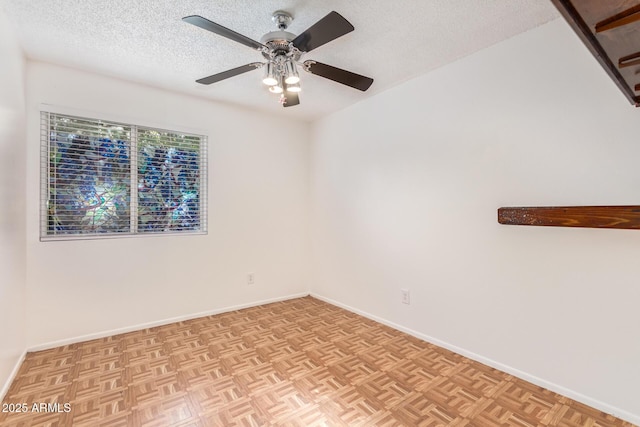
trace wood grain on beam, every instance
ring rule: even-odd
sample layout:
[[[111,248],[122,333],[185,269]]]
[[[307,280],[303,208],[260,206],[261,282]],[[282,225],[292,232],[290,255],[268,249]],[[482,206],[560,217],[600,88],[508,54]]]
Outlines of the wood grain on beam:
[[[631,229],[640,229],[640,206],[568,206],[564,207],[503,207],[498,209],[498,220],[499,224],[516,225],[550,226],[571,227],[602,228]]]
[[[596,33],[600,33],[600,32],[623,26],[640,20],[640,4],[635,6],[617,14],[597,23],[595,29]]]

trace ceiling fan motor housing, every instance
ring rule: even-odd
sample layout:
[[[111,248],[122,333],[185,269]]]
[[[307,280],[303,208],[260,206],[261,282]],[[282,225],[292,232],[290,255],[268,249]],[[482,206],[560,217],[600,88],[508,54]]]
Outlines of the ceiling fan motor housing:
[[[281,31],[273,31],[266,34],[260,39],[261,43],[268,47],[268,51],[263,51],[262,54],[267,59],[272,59],[278,56],[284,55],[291,56],[296,61],[300,58],[301,52],[291,46],[291,41],[295,39],[296,35],[285,31],[279,30]]]

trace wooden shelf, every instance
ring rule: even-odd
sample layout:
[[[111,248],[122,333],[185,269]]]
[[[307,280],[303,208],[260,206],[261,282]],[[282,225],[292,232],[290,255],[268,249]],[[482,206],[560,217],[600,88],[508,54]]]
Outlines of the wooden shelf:
[[[597,228],[640,229],[640,206],[567,206],[563,207],[502,207],[498,209],[498,220],[499,224],[514,225],[547,226]]]

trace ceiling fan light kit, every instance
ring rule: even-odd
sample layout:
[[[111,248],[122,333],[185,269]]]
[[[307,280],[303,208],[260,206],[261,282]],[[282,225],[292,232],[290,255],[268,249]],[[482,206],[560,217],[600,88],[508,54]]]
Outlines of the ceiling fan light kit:
[[[184,21],[259,51],[267,62],[252,63],[196,80],[202,84],[210,84],[259,68],[264,68],[263,82],[271,93],[280,94],[279,101],[285,108],[300,104],[298,94],[301,90],[301,82],[298,70],[298,64],[305,71],[365,92],[373,84],[373,79],[312,60],[300,62],[300,58],[306,53],[354,30],[353,26],[334,10],[298,36],[289,32],[285,31],[293,20],[292,16],[284,11],[276,11],[271,18],[279,30],[267,33],[258,42],[200,16],[196,15],[184,17]]]
[[[269,87],[269,91],[272,93],[281,94],[284,90],[282,78],[281,76],[278,76],[276,84]]]
[[[285,82],[288,84],[295,84],[299,83],[300,79],[300,78],[297,71],[295,63],[293,61],[289,60],[290,61],[285,62],[285,69],[284,73],[285,77]]]
[[[285,82],[286,90],[289,92],[299,92],[301,91],[301,87],[299,83],[292,83],[290,84]]]
[[[267,63],[264,68],[265,68],[264,78],[263,79],[263,83],[268,86],[273,86],[277,84],[278,82],[274,68],[272,64],[271,63]]]

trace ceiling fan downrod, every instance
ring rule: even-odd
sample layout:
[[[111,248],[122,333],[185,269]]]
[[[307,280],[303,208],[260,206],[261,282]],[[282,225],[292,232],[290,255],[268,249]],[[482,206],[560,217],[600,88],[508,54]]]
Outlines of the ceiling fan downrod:
[[[272,16],[272,21],[276,23],[277,27],[282,31],[286,30],[290,24],[293,20],[292,15],[284,11],[279,10],[274,12]]]

